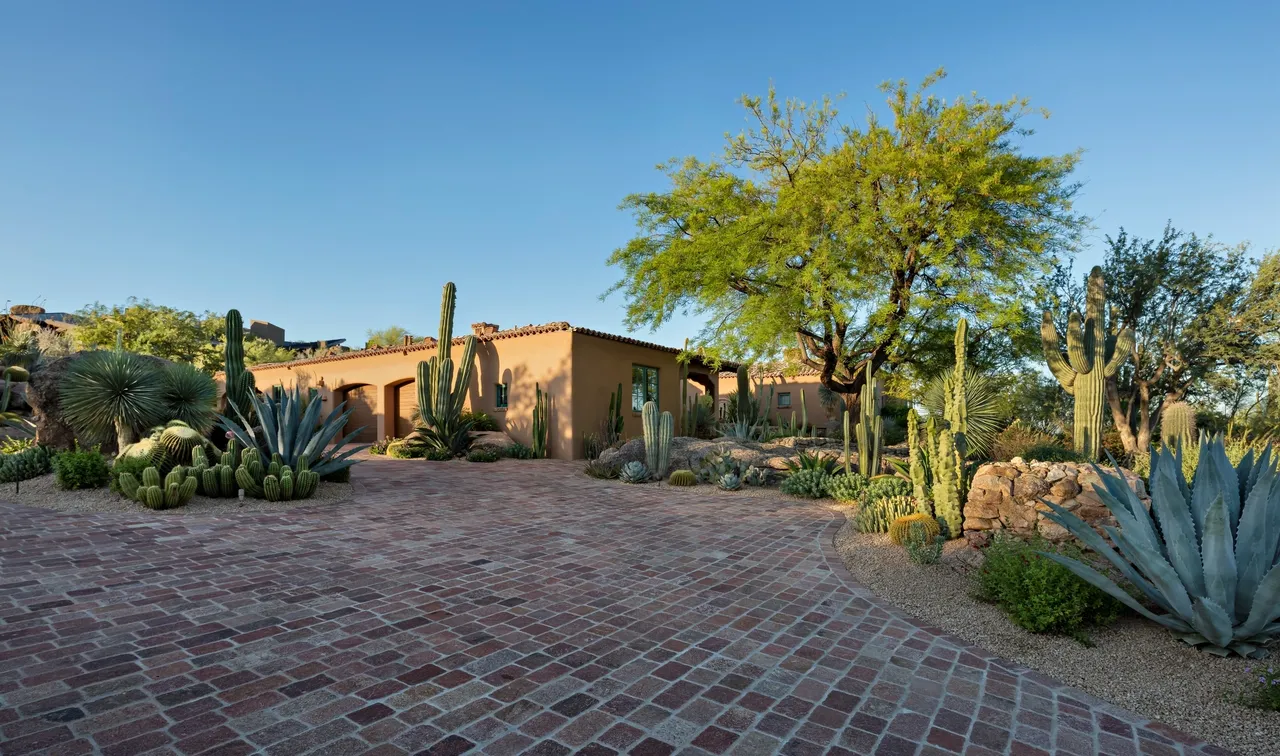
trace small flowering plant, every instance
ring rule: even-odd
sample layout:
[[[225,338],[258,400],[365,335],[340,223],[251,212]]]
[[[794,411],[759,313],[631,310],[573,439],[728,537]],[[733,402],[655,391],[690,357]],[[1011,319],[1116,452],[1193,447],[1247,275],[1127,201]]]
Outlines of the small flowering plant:
[[[1256,665],[1245,668],[1245,672],[1248,676],[1245,689],[1241,696],[1243,704],[1256,708],[1273,711],[1280,711],[1280,665],[1273,664],[1264,668]]]

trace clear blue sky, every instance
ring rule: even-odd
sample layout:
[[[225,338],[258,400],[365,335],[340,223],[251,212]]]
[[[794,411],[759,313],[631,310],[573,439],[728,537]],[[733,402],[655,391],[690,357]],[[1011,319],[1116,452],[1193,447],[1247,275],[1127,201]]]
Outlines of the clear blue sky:
[[[1136,234],[1155,235],[1168,217],[1181,227],[1259,248],[1280,247],[1280,58],[1275,53],[1280,3],[907,3],[607,2],[597,3],[255,2],[0,1],[0,301],[42,301],[51,311],[138,297],[197,311],[239,308],[247,318],[270,319],[296,339],[346,337],[362,344],[366,328],[396,323],[422,334],[436,332],[440,285],[451,279],[460,286],[458,324],[487,320],[503,326],[557,320],[620,332],[622,302],[597,298],[616,278],[603,260],[634,232],[631,218],[615,208],[626,193],[664,187],[654,165],[672,156],[718,156],[725,132],[744,127],[736,97],[776,84],[780,94],[808,99],[845,91],[841,118],[858,121],[867,106],[883,106],[877,83],[902,76],[914,82],[939,65],[950,71],[940,94],[1023,95],[1054,113],[1026,146],[1040,153],[1085,148],[1079,208],[1098,220],[1082,265],[1093,263],[1101,237],[1123,224]],[[676,345],[698,325],[684,320],[644,336]]]

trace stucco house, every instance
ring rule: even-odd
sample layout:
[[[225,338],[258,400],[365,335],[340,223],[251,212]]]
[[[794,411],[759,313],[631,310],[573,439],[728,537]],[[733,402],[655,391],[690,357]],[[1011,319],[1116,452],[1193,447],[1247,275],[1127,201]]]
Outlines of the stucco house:
[[[794,411],[798,423],[801,417],[802,396],[809,424],[820,428],[838,429],[842,420],[839,410],[829,410],[823,406],[819,392],[821,385],[818,370],[804,365],[754,365],[751,371],[752,391],[764,386],[764,397],[768,399],[768,389],[771,385],[774,390],[772,405],[768,408],[770,420],[773,424],[788,424]],[[729,394],[737,391],[737,372],[722,371],[717,375],[717,416],[724,417],[727,411]]]
[[[510,437],[529,445],[536,385],[551,396],[549,456],[564,459],[583,458],[583,438],[600,431],[607,417],[610,398],[621,384],[624,395],[624,437],[642,435],[640,408],[650,398],[679,419],[681,408],[679,349],[557,322],[503,330],[491,323],[472,324],[478,344],[467,404],[471,410],[487,412]],[[353,412],[348,428],[365,427],[358,439],[363,442],[406,436],[415,427],[417,400],[416,365],[436,353],[436,338],[389,347],[364,349],[325,357],[251,367],[259,390],[274,385],[315,387],[329,407],[345,400]],[[689,385],[714,396],[718,393],[716,371],[696,357],[689,366]]]

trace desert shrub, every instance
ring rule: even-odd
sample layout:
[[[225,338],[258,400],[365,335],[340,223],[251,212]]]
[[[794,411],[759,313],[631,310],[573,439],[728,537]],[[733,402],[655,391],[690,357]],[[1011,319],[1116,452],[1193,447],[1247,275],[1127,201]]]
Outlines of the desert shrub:
[[[122,474],[129,473],[139,480],[141,479],[143,470],[153,465],[148,456],[122,456],[117,457],[110,467],[110,490],[115,493],[123,494],[119,484],[119,479]]]
[[[895,476],[885,475],[873,478],[868,482],[863,498],[866,503],[873,503],[883,498],[913,496],[912,483]]]
[[[408,443],[401,440],[397,440],[386,445],[384,452],[387,457],[394,459],[406,459],[421,458],[427,451],[424,446]]]
[[[480,432],[489,431],[499,431],[498,425],[494,419],[486,413],[481,411],[464,411],[461,416],[463,422],[471,421],[471,430]]]
[[[386,437],[388,438],[373,442],[370,446],[368,451],[372,455],[386,455],[388,447],[391,443],[402,440],[396,437]]]
[[[534,456],[532,448],[518,442],[514,442],[501,450],[502,455],[510,459],[524,460],[533,459]]]
[[[587,433],[583,438],[584,454],[585,458],[589,460],[597,459],[600,455],[607,447],[598,434],[594,433]]]
[[[1013,536],[997,534],[992,543],[984,552],[985,559],[976,577],[978,598],[998,604],[1017,625],[1033,633],[1062,633],[1082,639],[1081,630],[1088,626],[1108,624],[1119,616],[1121,605],[1113,598],[1074,574],[1069,568],[1037,553],[1043,551],[1051,551],[1075,559],[1081,559],[1081,550],[1069,545],[1056,546],[1041,538],[1025,541]]]
[[[1087,458],[1072,449],[1055,444],[1045,444],[1032,447],[1026,450],[1023,457],[1026,461],[1057,462],[1089,462]]]
[[[467,454],[466,459],[471,462],[484,463],[496,462],[503,457],[500,451],[490,446],[480,446],[472,448]]]
[[[619,469],[618,465],[601,461],[597,459],[588,461],[584,468],[584,473],[590,477],[601,479],[616,479],[619,475]]]
[[[444,448],[422,448],[420,456],[424,459],[431,461],[440,462],[453,460],[457,455],[448,449]]]
[[[781,484],[781,491],[789,495],[812,499],[819,499],[827,496],[827,488],[830,474],[820,469],[801,469],[787,476]]]
[[[1270,663],[1265,669],[1259,665],[1247,666],[1244,671],[1247,676],[1245,687],[1240,697],[1240,703],[1246,706],[1271,711],[1280,711],[1280,665]]]
[[[55,481],[59,488],[70,490],[97,488],[107,484],[111,478],[110,469],[105,458],[97,447],[87,450],[77,449],[57,454],[52,461],[52,467],[55,474]]]
[[[903,545],[911,561],[916,564],[923,565],[937,564],[940,560],[945,540],[942,536],[930,531],[925,524],[918,522],[913,522],[910,526]]]
[[[52,455],[46,447],[35,446],[23,451],[13,454],[0,455],[0,483],[13,483],[37,477],[50,472]]]
[[[1033,428],[1019,420],[1016,420],[995,436],[992,447],[992,459],[999,461],[1007,461],[1017,457],[1026,459],[1028,450],[1042,446],[1050,446],[1054,444],[1054,438],[1048,434]]]
[[[846,503],[855,502],[861,499],[867,488],[868,482],[865,476],[855,471],[848,474],[832,475],[827,482],[827,495],[835,500]]]
[[[20,453],[36,446],[35,441],[33,437],[9,437],[0,440],[0,455],[7,455]]]

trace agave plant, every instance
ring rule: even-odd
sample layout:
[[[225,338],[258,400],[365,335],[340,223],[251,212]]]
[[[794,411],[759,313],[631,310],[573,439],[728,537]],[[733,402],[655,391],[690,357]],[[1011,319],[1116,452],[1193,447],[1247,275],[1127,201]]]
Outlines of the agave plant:
[[[1216,655],[1260,656],[1263,645],[1280,637],[1280,476],[1271,446],[1257,456],[1251,451],[1233,468],[1219,438],[1201,441],[1199,464],[1193,486],[1189,488],[1182,472],[1181,451],[1162,450],[1152,456],[1151,513],[1122,479],[1095,468],[1103,484],[1094,490],[1110,508],[1119,527],[1104,527],[1119,553],[1080,518],[1049,502],[1047,515],[1109,561],[1160,610],[1153,612],[1092,567],[1056,553],[1043,553],[1139,613],[1171,630],[1181,640]]]
[[[627,463],[620,468],[618,477],[624,482],[635,484],[647,482],[650,478],[651,474],[644,462],[636,461],[632,461]]]
[[[793,461],[788,458],[785,462],[789,475],[803,470],[818,470],[829,475],[835,475],[840,467],[839,456],[804,450],[799,452],[797,460]]]
[[[349,458],[368,446],[358,446],[343,450],[364,428],[357,428],[339,440],[330,448],[330,443],[345,426],[353,410],[344,410],[345,402],[339,403],[324,420],[320,420],[321,401],[308,401],[298,386],[291,389],[273,391],[266,395],[252,397],[254,415],[262,425],[260,429],[254,428],[236,408],[239,422],[220,414],[218,423],[247,449],[257,449],[267,460],[279,453],[282,464],[296,470],[303,459],[309,470],[323,476],[342,471],[358,462]]]
[[[114,432],[118,449],[123,449],[135,440],[140,431],[163,422],[166,407],[160,371],[144,358],[136,354],[119,350],[88,353],[81,358],[69,369],[60,386],[60,403],[64,417],[79,434],[97,440],[109,438]]]

